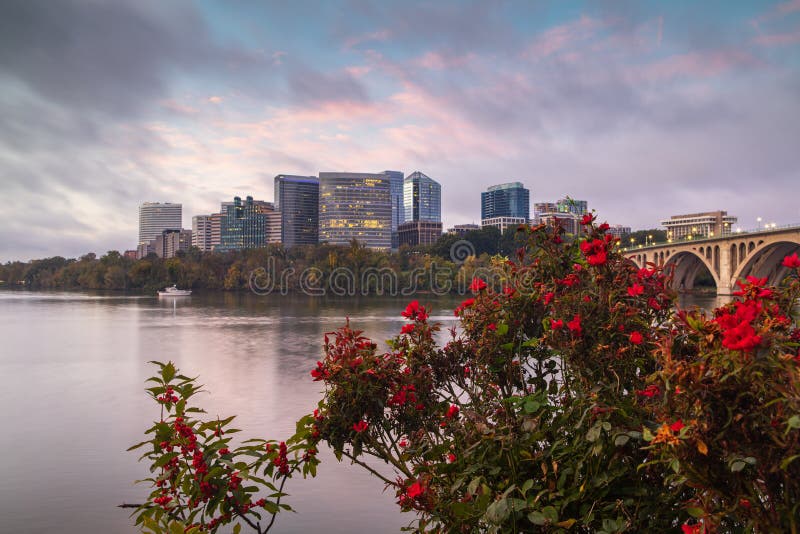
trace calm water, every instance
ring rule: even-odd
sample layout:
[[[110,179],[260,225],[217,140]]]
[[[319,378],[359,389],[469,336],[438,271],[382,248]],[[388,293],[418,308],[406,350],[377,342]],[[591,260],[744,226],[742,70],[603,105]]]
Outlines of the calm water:
[[[310,380],[309,372],[321,356],[321,336],[342,324],[346,316],[378,342],[390,338],[404,324],[399,314],[407,301],[385,298],[326,300],[317,298],[218,294],[199,295],[167,302],[149,297],[68,293],[0,292],[0,372],[5,386],[0,392],[3,417],[0,442],[0,532],[18,533],[39,532],[135,532],[127,510],[116,508],[119,503],[141,502],[148,489],[132,482],[149,474],[144,464],[137,463],[138,454],[124,452],[158,416],[157,407],[143,394],[144,380],[155,371],[148,360],[173,360],[185,374],[199,375],[208,392],[197,399],[212,417],[238,414],[238,425],[247,437],[285,438],[293,432],[295,419],[313,410],[320,397],[320,385]],[[398,512],[392,492],[383,493],[383,485],[356,467],[340,464],[324,451],[317,479],[290,481],[288,501],[299,513],[279,515],[275,532],[397,532],[413,518]],[[460,298],[431,298],[434,319],[452,325],[452,311]],[[683,302],[708,307],[721,303],[714,297]]]
[[[135,532],[127,510],[116,508],[119,503],[141,502],[148,490],[131,482],[149,475],[145,465],[137,463],[138,454],[124,452],[158,416],[157,407],[143,393],[144,382],[155,370],[147,361],[172,359],[186,374],[199,375],[209,393],[196,398],[212,417],[238,414],[238,425],[248,437],[286,438],[294,431],[294,420],[314,409],[320,397],[320,384],[310,380],[309,372],[321,356],[321,335],[343,324],[345,316],[379,342],[391,337],[404,324],[399,314],[407,302],[398,299],[322,300],[317,298],[218,294],[198,295],[168,303],[151,297],[102,296],[72,293],[39,293],[0,291],[0,372],[5,386],[0,392],[3,417],[0,446],[0,532]],[[323,452],[317,479],[294,479],[287,484],[291,504],[299,513],[278,515],[276,532],[397,532],[413,518],[397,511],[393,492],[383,493],[383,485],[359,468],[339,463]],[[457,299],[434,299],[433,317],[449,325]]]

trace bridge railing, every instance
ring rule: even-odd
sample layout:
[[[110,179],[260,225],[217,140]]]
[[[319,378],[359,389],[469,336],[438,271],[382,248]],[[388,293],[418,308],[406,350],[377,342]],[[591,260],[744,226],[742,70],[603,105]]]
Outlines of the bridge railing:
[[[707,237],[696,237],[654,242],[646,244],[639,244],[627,247],[620,244],[622,251],[632,253],[641,250],[646,250],[654,248],[661,248],[666,246],[708,242],[721,241],[746,235],[765,234],[792,229],[800,229],[800,224],[794,223],[795,224],[778,225],[761,228],[735,231],[721,236]]]

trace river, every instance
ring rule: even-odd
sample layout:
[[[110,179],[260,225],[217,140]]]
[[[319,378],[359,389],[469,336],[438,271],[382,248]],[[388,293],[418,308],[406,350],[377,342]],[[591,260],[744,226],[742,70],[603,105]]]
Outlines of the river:
[[[400,314],[408,299],[388,298],[335,299],[291,296],[216,293],[169,300],[116,294],[0,291],[0,374],[5,382],[0,394],[3,415],[0,436],[0,532],[19,533],[117,533],[136,532],[128,511],[117,507],[120,503],[142,502],[149,489],[132,481],[149,476],[146,466],[137,462],[138,455],[124,450],[143,439],[143,432],[158,416],[158,407],[144,394],[145,380],[155,372],[149,360],[173,360],[185,374],[198,375],[208,393],[196,398],[210,416],[238,415],[237,425],[246,437],[285,438],[293,433],[295,419],[313,410],[321,396],[320,383],[311,381],[309,372],[321,356],[321,335],[341,325],[348,316],[352,324],[380,343],[398,332],[404,322]],[[317,478],[289,480],[287,501],[298,513],[280,513],[274,531],[284,533],[397,532],[414,518],[398,512],[393,491],[383,492],[383,484],[358,467],[338,463],[323,449]],[[432,319],[450,327],[459,297],[419,298],[432,306]],[[683,303],[709,307],[718,303],[717,298],[687,298]]]

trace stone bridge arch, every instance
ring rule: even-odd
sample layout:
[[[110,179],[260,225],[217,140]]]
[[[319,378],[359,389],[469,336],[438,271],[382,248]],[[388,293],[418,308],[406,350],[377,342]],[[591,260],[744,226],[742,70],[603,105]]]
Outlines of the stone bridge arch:
[[[732,265],[733,269],[732,282],[751,276],[759,278],[767,278],[768,285],[778,285],[791,271],[782,265],[783,258],[794,253],[800,254],[800,243],[786,240],[769,240],[756,243],[752,242],[747,243],[747,252],[745,258],[739,264],[734,264],[734,257],[732,257]],[[738,250],[745,244],[741,243]]]
[[[675,251],[669,255],[669,257],[663,264],[666,272],[672,271],[672,287],[676,290],[689,290],[693,289],[696,276],[704,269],[708,271],[713,279],[716,287],[720,288],[720,281],[718,270],[714,268],[714,260],[715,256],[712,248],[712,253],[707,258],[704,249],[702,255],[699,251],[683,249]]]

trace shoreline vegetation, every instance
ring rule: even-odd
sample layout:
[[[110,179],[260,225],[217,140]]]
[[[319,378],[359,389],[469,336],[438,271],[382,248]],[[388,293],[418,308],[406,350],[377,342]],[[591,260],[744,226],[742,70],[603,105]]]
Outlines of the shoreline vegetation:
[[[497,228],[486,228],[461,235],[445,234],[432,246],[402,247],[394,252],[371,250],[355,241],[346,247],[324,244],[299,246],[288,249],[277,243],[261,248],[227,252],[203,252],[194,247],[171,258],[160,258],[153,254],[140,260],[131,259],[114,250],[99,257],[93,252],[72,260],[58,256],[25,262],[17,261],[0,264],[0,288],[76,290],[106,290],[151,293],[171,285],[193,290],[275,292],[286,293],[301,292],[318,296],[322,290],[331,295],[378,294],[400,295],[414,293],[444,294],[456,292],[475,275],[488,272],[500,261],[513,256],[522,245],[516,228],[510,228],[503,235]],[[623,242],[638,235],[652,234],[654,230],[646,230],[625,238]]]

